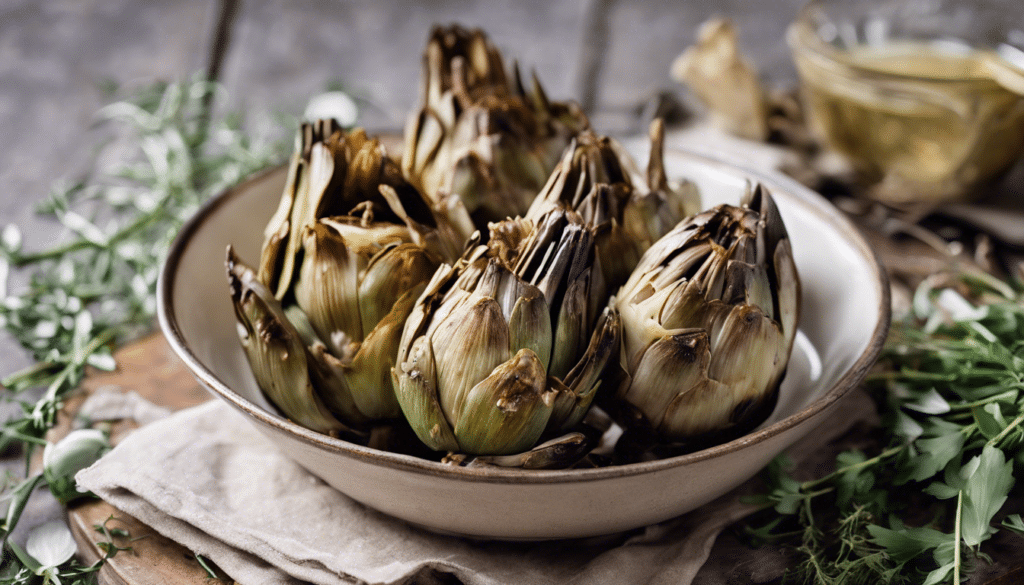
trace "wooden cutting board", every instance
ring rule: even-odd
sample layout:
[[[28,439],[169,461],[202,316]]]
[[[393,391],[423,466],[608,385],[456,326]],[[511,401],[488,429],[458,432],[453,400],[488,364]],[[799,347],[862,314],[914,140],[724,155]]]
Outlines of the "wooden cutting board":
[[[152,529],[103,501],[92,500],[69,508],[67,514],[68,523],[77,543],[81,560],[89,564],[105,555],[98,543],[108,539],[95,528],[105,523],[109,529],[119,528],[126,531],[131,537],[113,539],[118,546],[130,546],[132,550],[120,552],[104,563],[99,573],[99,583],[116,585],[213,585],[234,583],[230,580],[211,579],[192,552],[157,533]],[[53,440],[68,433],[74,414],[87,395],[102,387],[116,387],[126,391],[134,391],[153,403],[176,410],[196,405],[212,398],[195,380],[170,348],[161,334],[153,334],[115,352],[119,370],[110,373],[95,372],[88,376],[83,386],[85,392],[67,402],[60,424],[51,431]],[[128,422],[111,430],[114,441],[132,427]]]

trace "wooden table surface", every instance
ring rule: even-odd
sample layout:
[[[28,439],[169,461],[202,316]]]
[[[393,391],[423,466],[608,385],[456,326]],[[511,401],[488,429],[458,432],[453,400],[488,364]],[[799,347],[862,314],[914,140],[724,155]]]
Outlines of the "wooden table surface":
[[[221,580],[212,580],[191,552],[103,501],[88,500],[74,505],[67,510],[68,523],[79,546],[79,555],[84,562],[90,563],[106,554],[97,543],[106,541],[107,537],[95,528],[106,523],[108,527],[126,530],[130,537],[113,541],[119,546],[130,546],[132,550],[119,553],[105,563],[100,572],[100,582],[115,585],[214,585]],[[163,336],[157,332],[117,351],[118,370],[110,373],[94,372],[83,385],[83,392],[68,403],[58,426],[51,431],[50,440],[55,440],[69,430],[77,408],[87,396],[100,388],[135,392],[150,402],[176,410],[196,405],[211,399],[211,395],[198,384],[167,344]],[[115,440],[132,429],[120,428],[111,433]]]

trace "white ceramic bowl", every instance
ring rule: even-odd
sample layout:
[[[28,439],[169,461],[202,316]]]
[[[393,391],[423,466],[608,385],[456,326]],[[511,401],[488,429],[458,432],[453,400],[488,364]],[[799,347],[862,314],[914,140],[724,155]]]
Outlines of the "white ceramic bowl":
[[[840,398],[861,381],[881,349],[889,325],[889,291],[886,279],[869,246],[841,213],[816,194],[784,176],[761,174],[696,154],[672,151],[666,153],[666,168],[671,177],[687,177],[699,185],[707,207],[722,202],[737,203],[748,180],[762,181],[774,196],[788,228],[803,290],[799,339],[773,415],[754,432],[730,442],[687,455],[662,460],[596,469],[545,471],[453,467],[413,457],[374,450],[313,432],[286,420],[267,404],[255,383],[238,341],[224,270],[225,248],[230,242],[249,264],[257,263],[264,226],[277,205],[285,179],[284,167],[263,172],[212,200],[184,228],[169,253],[158,290],[160,323],[172,347],[204,386],[238,410],[295,461],[342,492],[372,508],[433,530],[477,537],[503,539],[544,539],[582,537],[613,533],[667,520],[709,502],[750,478],[785,448],[814,429],[840,402]]]

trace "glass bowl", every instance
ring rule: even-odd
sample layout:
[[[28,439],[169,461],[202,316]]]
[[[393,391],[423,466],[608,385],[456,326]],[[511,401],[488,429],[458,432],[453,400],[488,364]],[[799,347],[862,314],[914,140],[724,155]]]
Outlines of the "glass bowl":
[[[812,130],[827,144],[847,157],[874,197],[888,202],[942,201],[967,199],[978,195],[1020,159],[1024,144],[1024,16],[1016,0],[813,0],[802,9],[788,34]]]

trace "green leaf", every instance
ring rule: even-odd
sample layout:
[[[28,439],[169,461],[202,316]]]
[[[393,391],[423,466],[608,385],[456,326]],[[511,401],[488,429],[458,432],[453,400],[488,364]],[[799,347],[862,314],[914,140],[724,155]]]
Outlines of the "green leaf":
[[[75,474],[91,465],[110,449],[110,442],[105,434],[95,429],[78,429],[73,431],[57,443],[48,443],[44,449],[43,458],[44,476],[51,492],[59,501],[65,504],[84,495],[77,488]]]
[[[87,364],[102,371],[112,372],[116,369],[117,365],[113,356],[108,352],[98,352],[89,355],[86,360]]]
[[[933,559],[939,567],[947,565],[954,569],[956,562],[956,552],[959,545],[955,538],[955,534],[948,534],[949,538],[943,542],[934,547],[933,554]]]
[[[979,462],[975,458],[969,461],[967,465],[961,465],[959,461],[952,462],[945,468],[943,476],[943,481],[936,481],[928,485],[924,490],[924,492],[939,499],[944,500],[958,497],[960,493],[964,489],[966,478],[972,474],[974,470],[966,468],[971,467],[976,468]]]
[[[982,408],[973,408],[972,412],[980,430],[986,439],[991,439],[999,435],[1007,426],[1007,422],[1001,411],[999,403],[988,403]]]
[[[921,424],[901,411],[897,411],[895,415],[896,420],[893,426],[893,432],[898,436],[906,438],[908,440],[914,440],[923,434],[924,430]]]
[[[1010,490],[1014,484],[1012,462],[1007,462],[1002,451],[990,445],[985,445],[981,455],[975,458],[979,463],[965,479],[964,500],[962,522],[962,537],[965,544],[974,547],[987,539],[997,530],[989,525],[1007,498]]]
[[[858,451],[849,451],[838,454],[836,464],[839,469],[852,468],[836,476],[836,495],[837,505],[841,508],[850,508],[856,499],[863,500],[868,491],[874,486],[875,476],[871,470],[860,466],[866,459],[863,453]]]
[[[871,537],[870,541],[883,548],[896,563],[905,563],[944,544],[952,542],[953,536],[931,528],[921,527],[907,528],[899,524],[895,530],[876,525],[870,525],[866,528]]]
[[[958,431],[931,438],[918,439],[915,444],[920,454],[907,462],[908,478],[915,481],[922,481],[932,478],[945,468],[953,460],[960,455],[964,445],[964,435]]]
[[[950,411],[950,405],[947,400],[940,395],[933,386],[924,394],[919,396],[912,402],[908,402],[904,404],[905,407],[926,414],[943,414]]]
[[[935,482],[925,487],[924,492],[941,500],[946,500],[956,498],[960,492],[960,490],[941,482]]]
[[[23,565],[38,576],[41,566],[30,554],[29,554],[12,540],[8,540],[6,544],[9,548]]]
[[[941,583],[947,583],[954,569],[954,564],[944,564],[930,572],[922,583],[922,585],[937,585]]]
[[[8,505],[4,523],[0,527],[0,544],[4,541],[17,524],[24,509],[34,490],[43,479],[42,473],[34,476],[27,478],[17,485],[11,492],[11,500]]]
[[[20,228],[14,224],[7,224],[0,233],[0,248],[9,255],[15,254],[21,250],[23,238]]]
[[[805,499],[803,495],[791,493],[780,492],[772,494],[777,497],[777,503],[774,508],[779,514],[791,515],[796,513]]]
[[[1019,514],[1013,514],[1008,516],[1002,521],[1001,525],[1005,528],[1019,535],[1024,536],[1024,521]]]

